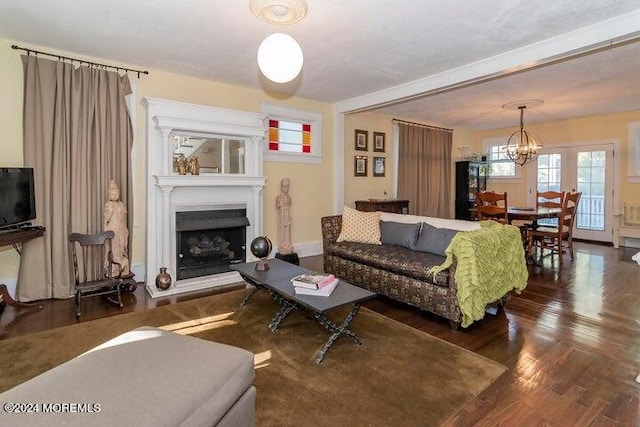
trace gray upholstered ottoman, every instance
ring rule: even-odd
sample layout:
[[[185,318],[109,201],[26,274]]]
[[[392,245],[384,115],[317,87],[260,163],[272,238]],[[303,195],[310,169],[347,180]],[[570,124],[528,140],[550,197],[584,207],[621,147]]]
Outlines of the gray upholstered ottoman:
[[[243,349],[177,334],[150,327],[140,327],[117,337],[0,395],[4,410],[0,410],[0,426],[58,425],[97,426],[251,426],[255,425],[255,389],[252,384],[255,376],[253,354]],[[17,407],[24,413],[14,413]]]

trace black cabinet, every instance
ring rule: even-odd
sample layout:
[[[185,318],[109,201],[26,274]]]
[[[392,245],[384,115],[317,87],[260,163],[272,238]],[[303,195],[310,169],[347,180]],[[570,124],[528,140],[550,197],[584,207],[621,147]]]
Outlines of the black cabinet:
[[[470,220],[475,219],[470,210],[475,207],[475,193],[486,190],[487,164],[485,162],[467,161],[456,162],[456,184],[455,207],[455,219]]]

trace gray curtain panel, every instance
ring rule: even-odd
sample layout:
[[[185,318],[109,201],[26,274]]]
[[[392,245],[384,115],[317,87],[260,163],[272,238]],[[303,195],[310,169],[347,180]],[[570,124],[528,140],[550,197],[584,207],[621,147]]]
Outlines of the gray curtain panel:
[[[421,215],[443,218],[450,218],[452,201],[450,193],[452,152],[452,132],[424,127],[399,123],[398,193],[398,198],[410,200],[410,214]]]
[[[34,55],[23,55],[24,87],[23,125],[25,166],[34,167],[37,218],[35,222],[46,227],[44,236],[26,243],[23,248],[17,291],[19,301],[29,301],[48,298],[67,298],[74,293],[70,269],[68,247],[68,235],[73,232],[95,233],[103,230],[103,211],[109,179],[114,179],[120,187],[122,200],[128,208],[129,231],[132,227],[131,151],[133,135],[125,98],[131,91],[128,75],[85,66],[75,67],[70,63],[39,58]]]

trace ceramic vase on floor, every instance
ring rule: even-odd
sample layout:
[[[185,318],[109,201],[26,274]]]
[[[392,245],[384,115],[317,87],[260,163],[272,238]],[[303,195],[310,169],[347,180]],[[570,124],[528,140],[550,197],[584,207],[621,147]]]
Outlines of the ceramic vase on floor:
[[[172,280],[171,276],[167,273],[167,268],[165,267],[161,267],[160,272],[156,278],[156,287],[161,290],[166,290],[171,286]]]

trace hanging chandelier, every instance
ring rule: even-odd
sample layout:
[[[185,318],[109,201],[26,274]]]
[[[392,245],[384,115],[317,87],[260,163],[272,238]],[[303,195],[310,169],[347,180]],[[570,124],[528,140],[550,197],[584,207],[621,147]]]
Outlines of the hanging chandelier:
[[[508,109],[520,109],[520,126],[519,130],[513,133],[509,138],[506,146],[501,147],[509,159],[521,166],[533,162],[537,160],[539,150],[543,147],[540,137],[534,133],[524,129],[524,122],[523,118],[525,109],[535,107],[543,104],[542,100],[530,100],[526,101],[517,101],[503,105],[502,107]]]
[[[275,83],[286,83],[296,78],[302,69],[304,59],[302,49],[296,40],[289,35],[282,33],[273,33],[264,39],[258,48],[257,59],[259,68],[263,75]],[[253,13],[260,19],[271,24],[286,25],[296,23],[305,17],[308,9],[304,0],[250,0],[250,7]]]

